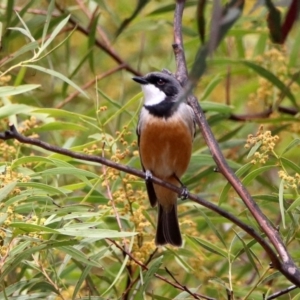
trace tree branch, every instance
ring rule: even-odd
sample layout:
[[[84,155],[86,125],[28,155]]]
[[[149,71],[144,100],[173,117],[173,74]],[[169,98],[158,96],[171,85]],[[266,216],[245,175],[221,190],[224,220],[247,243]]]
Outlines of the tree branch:
[[[45,142],[35,138],[31,138],[21,135],[16,129],[14,125],[10,125],[8,130],[3,133],[0,133],[0,139],[4,140],[15,139],[22,143],[34,145],[50,151],[56,153],[62,154],[73,158],[85,161],[90,161],[105,165],[113,168],[136,176],[145,179],[145,173],[139,170],[123,165],[117,163],[99,156],[83,154],[59,147],[51,145]],[[268,254],[273,264],[276,266],[280,264],[280,262],[276,254],[264,238],[251,227],[244,223],[236,217],[213,203],[205,200],[195,195],[189,193],[187,198],[213,211],[234,223],[235,224],[246,232],[258,242]],[[163,186],[172,190],[180,195],[183,189],[168,183],[158,178],[154,177],[153,176],[152,181],[157,184]]]
[[[276,299],[281,296],[290,292],[296,289],[298,287],[294,285],[292,286],[291,286],[285,289],[275,293],[271,295],[266,298],[263,299],[267,300]]]
[[[188,79],[188,75],[186,65],[185,55],[183,45],[182,30],[181,32],[182,17],[185,4],[185,0],[177,0],[174,15],[173,27],[174,29],[174,41],[173,45],[172,45],[175,57],[176,66],[176,72],[175,76],[177,79],[181,84],[183,86],[185,85]]]
[[[290,281],[299,286],[300,286],[300,274],[299,270],[292,259],[279,235],[278,231],[274,228],[272,226],[234,172],[230,169],[210,128],[203,112],[195,96],[189,94],[188,100],[195,113],[195,120],[200,129],[203,137],[221,174],[225,177],[241,198],[271,243],[276,250],[281,260],[281,262],[273,251],[266,251],[271,259],[273,267],[281,271]],[[191,92],[200,76],[202,76],[206,68],[205,60],[208,54],[207,45],[204,45],[198,52],[192,71],[192,76],[193,76],[187,84],[186,91]],[[233,24],[234,20],[230,20],[231,23],[226,24],[221,22],[221,20],[216,20],[216,24],[211,24],[217,26],[228,26],[217,30],[222,30],[222,34],[218,34],[218,40],[214,41],[217,47],[226,31]],[[176,64],[181,66],[180,72],[187,73],[187,67],[185,62],[184,55],[179,56],[175,54],[175,59],[182,59],[182,62]],[[182,35],[177,32],[181,32],[182,22],[176,19],[174,23],[174,31],[177,37],[182,38]],[[177,6],[176,11],[181,9],[182,0],[177,0],[176,5]],[[243,1],[238,1],[233,5],[243,5]],[[267,248],[272,249],[268,243],[263,243],[268,245]],[[177,42],[182,45],[183,44],[182,40]],[[225,18],[224,14],[221,18]],[[210,45],[210,41],[208,41],[208,45]]]
[[[107,54],[115,61],[120,65],[124,65],[124,69],[125,69],[129,72],[137,76],[141,76],[141,73],[133,68],[129,65],[117,54],[113,48],[106,44],[102,42],[98,39],[96,37],[95,42],[96,46],[100,48]],[[71,16],[68,22],[74,26],[74,28],[88,37],[90,34],[90,29],[84,27],[80,24]],[[59,6],[57,2],[56,1],[56,6],[58,10],[62,13],[64,13],[64,9]]]

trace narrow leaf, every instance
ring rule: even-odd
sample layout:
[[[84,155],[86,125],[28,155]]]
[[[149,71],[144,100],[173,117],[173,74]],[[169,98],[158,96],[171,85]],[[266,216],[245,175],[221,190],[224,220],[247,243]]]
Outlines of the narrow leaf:
[[[138,0],[135,8],[133,12],[130,17],[126,18],[121,24],[116,33],[116,36],[119,36],[123,31],[139,14],[139,13],[150,0]]]
[[[294,209],[299,207],[300,205],[300,196],[298,197],[294,200],[294,201],[288,208],[286,211],[288,212]]]
[[[221,256],[226,258],[228,257],[228,253],[222,249],[218,247],[214,244],[206,240],[199,238],[188,236],[188,238],[192,240],[195,243],[199,245],[205,249],[210,252]]]
[[[70,15],[69,15],[59,23],[52,33],[51,33],[49,38],[43,43],[39,50],[40,53],[45,50],[58,34],[61,30],[67,23],[69,21]],[[52,2],[54,2],[53,0]]]
[[[31,51],[37,48],[38,47],[38,43],[36,40],[25,45],[15,52],[11,54],[6,58],[2,60],[0,66],[2,66],[18,57],[23,54],[29,51]]]
[[[120,238],[133,236],[137,234],[138,233],[132,232],[120,232],[112,230],[104,229],[97,229],[93,228],[85,229],[75,229],[66,227],[61,229],[57,229],[57,230],[60,234],[77,237],[85,237],[102,239],[109,238]]]
[[[272,73],[260,65],[254,63],[249,61],[242,61],[243,64],[247,66],[253,70],[259,75],[265,78],[269,81],[275,86],[285,95],[289,98],[294,105],[298,107],[296,100],[294,96],[291,92],[289,88],[277,77]]]
[[[0,190],[0,202],[8,196],[14,189],[17,183],[18,182],[11,182],[7,184],[2,188]]]
[[[206,0],[200,0],[198,1],[197,10],[197,22],[198,32],[200,39],[200,40],[202,43],[202,45],[205,41],[205,29],[206,23],[204,15],[205,12]]]
[[[51,21],[52,15],[52,13],[54,9],[55,4],[55,0],[51,0],[49,4],[47,9],[47,13],[45,21],[45,24],[43,28],[42,41],[42,48],[48,31],[48,29]]]
[[[300,140],[299,138],[295,138],[283,151],[281,154],[281,156],[287,152],[300,144]]]
[[[276,165],[267,165],[254,170],[248,174],[243,178],[242,183],[245,185],[247,185],[252,181],[258,176],[263,173],[271,169],[273,169],[277,167]]]
[[[89,98],[85,91],[84,91],[77,85],[72,81],[64,75],[54,70],[53,70],[43,67],[38,66],[38,65],[25,64],[22,66],[38,70],[39,71],[43,72],[60,79],[63,81],[64,81],[77,90],[81,93],[87,98]]]
[[[284,179],[282,179],[279,186],[279,205],[282,221],[283,226],[284,230],[286,228],[285,224],[285,220],[284,203],[284,199],[283,195],[284,191],[284,186],[285,182]]]
[[[20,94],[22,94],[37,88],[41,86],[38,84],[24,84],[26,85],[12,86],[4,86],[0,87],[0,97],[5,97]]]
[[[282,43],[281,28],[281,14],[280,12],[275,6],[271,0],[265,0],[266,5],[269,12],[267,17],[267,21],[271,39],[274,43]]]

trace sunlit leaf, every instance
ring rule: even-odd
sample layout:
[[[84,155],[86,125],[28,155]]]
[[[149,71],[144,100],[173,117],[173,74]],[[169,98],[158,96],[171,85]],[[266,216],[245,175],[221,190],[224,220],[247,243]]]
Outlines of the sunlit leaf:
[[[27,85],[11,86],[4,86],[0,87],[0,97],[12,96],[13,95],[22,94],[37,88],[41,86],[37,84],[25,84]]]
[[[279,198],[279,205],[281,217],[282,225],[283,223],[283,228],[286,228],[285,221],[285,217],[284,200],[283,194],[284,192],[284,186],[285,182],[284,179],[282,179],[279,186],[279,190],[278,194]]]

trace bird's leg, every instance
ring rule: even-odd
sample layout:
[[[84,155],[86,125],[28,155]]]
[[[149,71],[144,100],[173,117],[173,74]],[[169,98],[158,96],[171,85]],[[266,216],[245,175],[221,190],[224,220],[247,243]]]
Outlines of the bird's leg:
[[[152,180],[153,176],[150,170],[146,170],[145,173],[145,181],[148,182]]]
[[[188,198],[189,192],[187,188],[181,181],[175,173],[174,175],[175,179],[180,183],[182,190],[180,196],[182,200],[184,200]]]

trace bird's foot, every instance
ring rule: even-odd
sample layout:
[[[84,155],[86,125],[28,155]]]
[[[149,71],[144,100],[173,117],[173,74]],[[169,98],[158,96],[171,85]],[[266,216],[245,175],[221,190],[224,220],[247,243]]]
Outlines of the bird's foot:
[[[148,182],[152,180],[153,176],[150,170],[146,170],[145,173],[145,181]]]
[[[182,190],[180,196],[181,200],[185,200],[187,199],[189,195],[189,192],[187,188],[188,187],[182,186]]]

